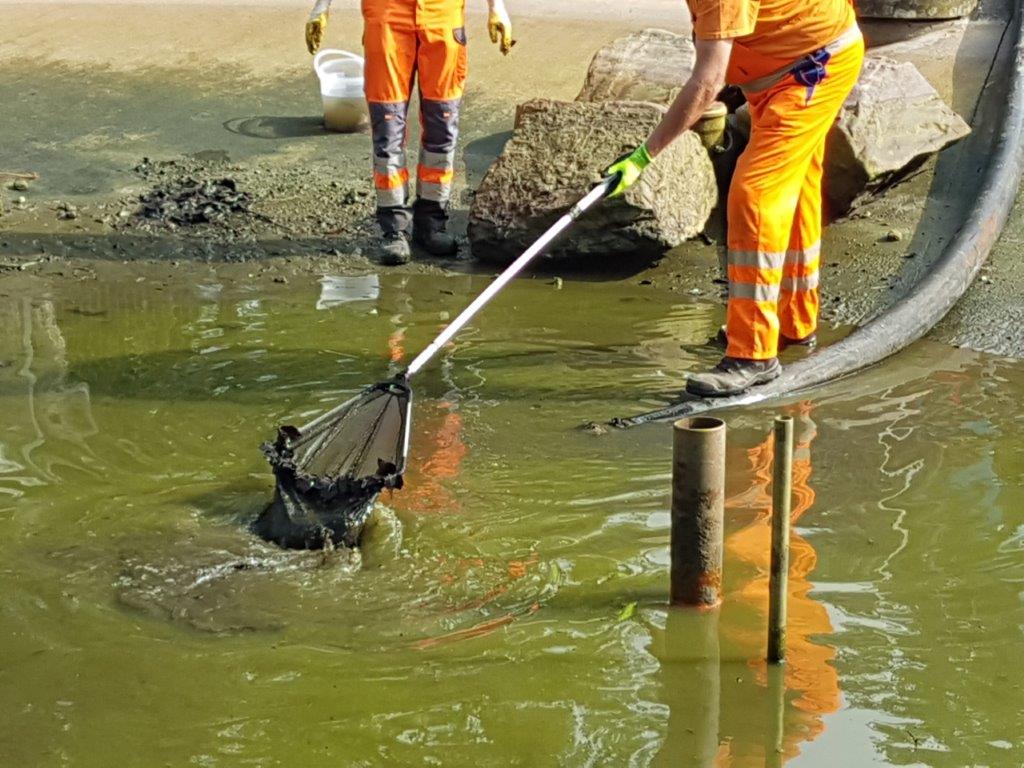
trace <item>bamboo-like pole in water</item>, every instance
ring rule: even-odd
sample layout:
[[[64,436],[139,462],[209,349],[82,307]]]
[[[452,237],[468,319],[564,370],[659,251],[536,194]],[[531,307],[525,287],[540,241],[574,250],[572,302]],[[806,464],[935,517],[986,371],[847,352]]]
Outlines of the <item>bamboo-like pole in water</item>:
[[[785,661],[786,649],[786,635],[792,484],[793,438],[793,418],[788,417],[776,417],[774,424],[774,456],[771,552],[769,595],[769,622],[767,659],[769,663],[779,663]]]
[[[679,420],[674,427],[671,527],[671,547],[670,600],[672,604],[702,608],[716,607],[721,601],[723,542],[726,425],[720,420],[708,416]]]
[[[765,768],[782,768],[785,762],[785,668],[781,666],[772,666],[767,669],[767,677],[768,699],[770,708],[768,724],[765,734]]]

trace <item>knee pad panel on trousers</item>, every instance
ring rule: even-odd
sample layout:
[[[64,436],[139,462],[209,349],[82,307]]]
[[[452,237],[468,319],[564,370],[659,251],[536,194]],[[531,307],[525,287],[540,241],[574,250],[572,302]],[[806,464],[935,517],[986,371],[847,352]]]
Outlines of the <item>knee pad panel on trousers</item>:
[[[453,151],[457,141],[459,125],[460,99],[440,101],[421,98],[421,110],[423,126],[423,148],[433,153],[447,153]]]
[[[393,156],[405,151],[408,102],[379,103],[369,102],[368,106],[372,128],[372,139],[375,156],[382,157]]]
[[[373,160],[374,182],[379,207],[393,207],[406,205],[408,200],[408,187],[409,177],[405,150],[408,103],[376,103],[370,102],[369,107],[372,130],[374,154]]]

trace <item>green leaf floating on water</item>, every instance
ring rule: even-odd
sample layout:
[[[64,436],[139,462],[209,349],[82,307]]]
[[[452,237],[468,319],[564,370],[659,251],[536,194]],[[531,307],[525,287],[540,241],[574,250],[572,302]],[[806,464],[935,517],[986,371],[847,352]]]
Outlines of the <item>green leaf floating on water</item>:
[[[630,620],[635,616],[638,603],[635,601],[627,604],[619,613],[617,619],[618,622],[622,622]]]

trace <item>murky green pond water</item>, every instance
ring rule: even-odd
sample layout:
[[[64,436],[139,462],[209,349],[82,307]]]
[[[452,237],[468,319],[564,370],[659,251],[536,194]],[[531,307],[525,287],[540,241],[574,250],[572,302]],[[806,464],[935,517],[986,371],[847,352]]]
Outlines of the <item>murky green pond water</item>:
[[[1022,632],[1024,628],[1024,366],[925,343],[880,369],[785,407],[798,421],[790,660],[782,674],[764,669],[772,410],[730,414],[725,607],[717,618],[666,610],[670,435],[664,426],[598,436],[574,429],[580,422],[634,412],[680,386],[683,372],[714,357],[700,346],[719,322],[718,308],[671,294],[614,284],[567,282],[560,291],[543,279],[520,281],[419,381],[409,488],[381,502],[360,557],[277,551],[246,533],[273,488],[258,448],[280,422],[302,421],[384,374],[393,360],[419,349],[484,279],[384,276],[250,287],[219,285],[213,277],[178,288],[130,283],[0,300],[0,766],[35,766],[718,765],[1020,765],[1024,759]]]

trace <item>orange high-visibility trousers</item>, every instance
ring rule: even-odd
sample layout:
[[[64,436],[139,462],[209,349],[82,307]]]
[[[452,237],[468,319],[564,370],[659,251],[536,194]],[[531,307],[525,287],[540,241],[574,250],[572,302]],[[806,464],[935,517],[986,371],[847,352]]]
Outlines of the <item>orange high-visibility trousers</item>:
[[[407,230],[409,223],[409,175],[406,156],[407,115],[414,82],[418,82],[421,108],[422,140],[417,177],[417,214],[442,219],[451,194],[460,105],[467,73],[467,58],[463,0],[361,0],[364,20],[365,88],[370,113],[374,148],[373,168],[378,207],[378,217],[385,231]]]
[[[818,284],[822,226],[822,177],[826,138],[860,73],[865,45],[855,27],[849,43],[834,53],[826,47],[806,57],[780,79],[760,90],[746,92],[751,116],[751,140],[737,164],[728,196],[728,263],[729,297],[727,315],[728,357],[761,360],[777,357],[780,334],[793,341],[805,338],[816,331],[819,305]]]

